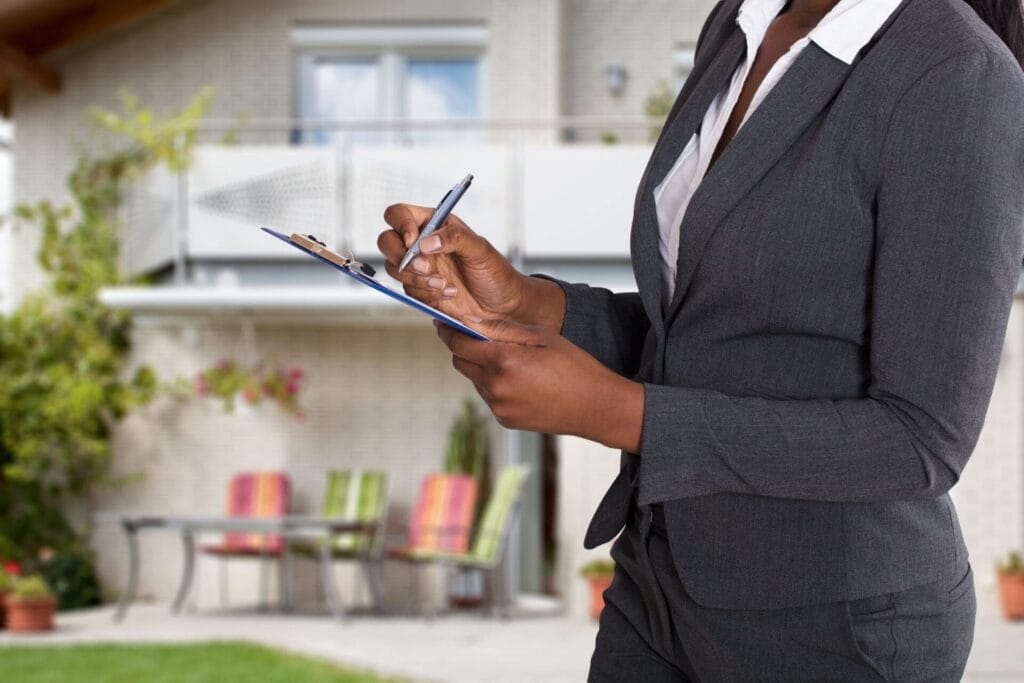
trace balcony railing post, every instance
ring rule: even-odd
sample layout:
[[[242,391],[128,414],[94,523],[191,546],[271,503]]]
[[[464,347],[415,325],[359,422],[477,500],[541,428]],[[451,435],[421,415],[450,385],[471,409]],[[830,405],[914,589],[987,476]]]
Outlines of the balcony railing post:
[[[187,270],[188,260],[188,188],[187,171],[183,169],[177,172],[177,213],[173,235],[174,243],[174,252],[173,277],[175,285],[186,285],[189,279]]]

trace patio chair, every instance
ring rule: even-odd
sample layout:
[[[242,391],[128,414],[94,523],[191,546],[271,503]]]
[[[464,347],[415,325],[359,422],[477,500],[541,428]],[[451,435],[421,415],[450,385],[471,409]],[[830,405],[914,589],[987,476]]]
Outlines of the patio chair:
[[[493,492],[482,512],[470,551],[452,551],[444,549],[428,550],[397,557],[390,555],[391,559],[400,559],[420,566],[441,565],[461,572],[482,571],[488,580],[489,606],[498,606],[504,615],[508,616],[511,600],[506,589],[499,604],[495,601],[497,580],[507,543],[508,535],[518,511],[518,505],[523,485],[530,471],[526,466],[505,466],[498,477]],[[418,601],[419,597],[418,581],[413,586]]]
[[[375,609],[381,610],[383,588],[379,570],[385,531],[385,524],[388,506],[388,476],[385,471],[337,470],[328,473],[321,513],[324,517],[338,518],[366,523],[372,530],[360,533],[342,533],[333,537],[329,552],[331,561],[345,561],[358,562],[361,566]],[[314,559],[322,559],[323,543],[295,542],[290,547],[299,555]],[[322,589],[331,590],[327,582],[333,581],[327,564],[322,574]]]
[[[445,552],[457,554],[466,552],[468,548],[477,496],[477,484],[474,478],[468,475],[434,474],[424,478],[407,530],[407,541],[403,546],[390,548],[386,552],[385,559],[407,562],[415,565],[438,553]],[[418,605],[420,601],[419,572],[414,568],[412,575],[413,585],[412,596]]]
[[[260,561],[260,607],[265,607],[267,603],[268,586],[267,564],[272,560],[277,562],[281,596],[287,606],[290,602],[290,583],[287,576],[287,553],[284,539],[277,534],[241,533],[226,533],[220,544],[200,546],[200,550],[206,554],[216,556],[220,561],[220,595],[222,607],[228,605],[227,561],[233,559],[255,559]],[[229,483],[226,513],[230,517],[278,517],[287,514],[290,502],[291,484],[287,473],[269,471],[238,473]]]

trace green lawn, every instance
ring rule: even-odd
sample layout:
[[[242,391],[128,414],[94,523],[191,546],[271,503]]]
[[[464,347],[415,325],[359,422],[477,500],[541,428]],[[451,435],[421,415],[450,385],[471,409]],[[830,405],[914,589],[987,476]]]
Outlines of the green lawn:
[[[385,679],[367,672],[345,669],[326,662],[247,643],[225,641],[190,645],[138,645],[28,646],[0,647],[0,681],[17,681],[21,683],[75,683],[79,681],[94,683],[221,683],[236,681],[258,681],[262,683],[379,683],[397,679]]]

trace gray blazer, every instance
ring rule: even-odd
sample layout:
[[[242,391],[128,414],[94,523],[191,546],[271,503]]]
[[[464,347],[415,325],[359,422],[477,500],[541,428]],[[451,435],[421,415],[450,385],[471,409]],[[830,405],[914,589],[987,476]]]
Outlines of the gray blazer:
[[[661,301],[658,225],[652,195],[745,53],[745,40],[734,22],[741,0],[721,0],[702,29],[692,73],[675,103],[636,192],[630,251],[639,293],[620,293],[556,280],[567,292],[563,335],[613,370],[645,383],[645,405],[640,453],[623,453],[622,469],[595,514],[584,542],[589,548],[608,541],[620,531],[634,497],[641,505],[663,502],[671,550],[682,582],[699,604],[724,608],[779,608],[865,597],[964,574],[969,559],[949,495],[976,444],[989,402],[1024,249],[1024,75],[1004,45],[961,0],[906,0],[850,66],[810,44],[735,137],[704,179],[682,220],[675,297]]]

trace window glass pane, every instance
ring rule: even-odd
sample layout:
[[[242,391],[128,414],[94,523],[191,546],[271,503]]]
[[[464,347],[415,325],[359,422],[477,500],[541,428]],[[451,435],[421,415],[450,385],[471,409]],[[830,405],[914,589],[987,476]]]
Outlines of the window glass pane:
[[[318,57],[312,64],[310,113],[314,118],[333,121],[363,121],[384,118],[381,108],[382,98],[381,66],[376,58],[340,58]],[[337,134],[329,131],[313,131],[307,136],[316,142],[327,142],[337,138]],[[354,134],[353,139],[360,141],[374,141],[381,133],[367,131]]]
[[[479,73],[479,61],[473,58],[449,59],[409,58],[406,63],[404,90],[404,114],[406,118],[417,120],[445,120],[478,118],[481,112]],[[477,131],[440,130],[436,131],[418,131],[413,136],[417,142],[464,140],[479,136]]]

